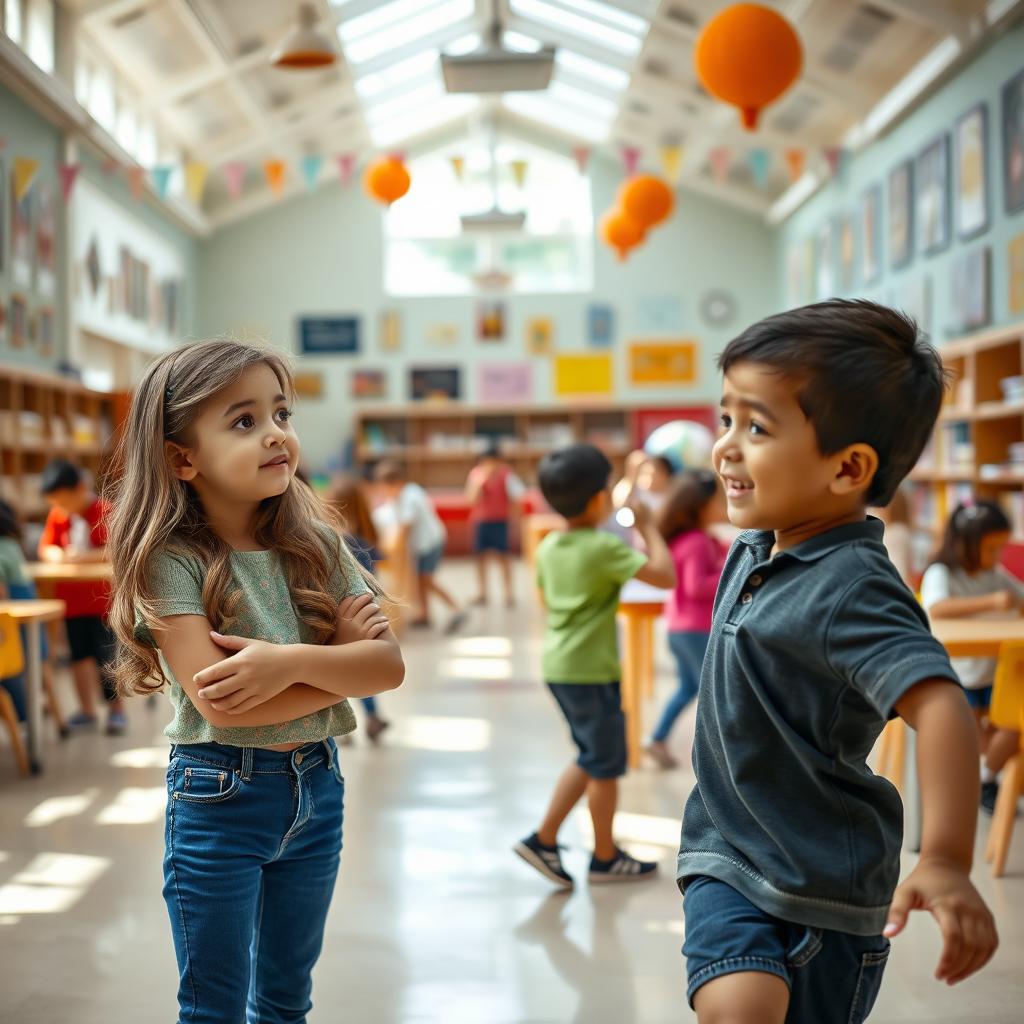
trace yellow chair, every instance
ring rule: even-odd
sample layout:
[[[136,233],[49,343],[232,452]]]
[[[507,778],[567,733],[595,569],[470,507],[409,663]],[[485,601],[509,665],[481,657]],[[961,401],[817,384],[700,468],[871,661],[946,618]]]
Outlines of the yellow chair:
[[[1008,641],[1001,645],[993,689],[993,696],[989,716],[993,725],[1000,728],[1018,731],[1022,738],[1021,745],[1003,769],[999,792],[986,846],[985,859],[993,864],[993,878],[1003,875],[1015,821],[1018,799],[1024,786],[1024,642]]]
[[[0,614],[0,679],[20,675],[24,670],[25,664],[20,632],[14,619],[8,614]],[[11,743],[20,774],[24,777],[30,774],[29,760],[22,740],[20,726],[12,698],[4,688],[0,687],[0,716],[9,731]]]
[[[895,786],[902,797],[904,793],[904,787],[907,731],[907,726],[904,720],[897,716],[888,722],[880,735],[877,746],[878,753],[876,765],[876,774],[885,778]]]

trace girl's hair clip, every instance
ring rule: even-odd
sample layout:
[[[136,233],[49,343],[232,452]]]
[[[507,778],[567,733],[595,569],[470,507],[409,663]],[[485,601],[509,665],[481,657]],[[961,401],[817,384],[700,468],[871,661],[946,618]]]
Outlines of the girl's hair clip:
[[[174,388],[170,386],[167,386],[164,393],[165,401],[169,401],[172,397],[174,393]]]

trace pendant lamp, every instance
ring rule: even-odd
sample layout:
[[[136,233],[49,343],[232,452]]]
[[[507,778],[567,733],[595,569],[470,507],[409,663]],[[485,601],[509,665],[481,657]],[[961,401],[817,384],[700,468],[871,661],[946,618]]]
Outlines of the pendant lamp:
[[[289,32],[270,58],[272,64],[277,67],[292,69],[312,69],[321,68],[334,64],[338,58],[338,46],[332,38],[317,29],[318,18],[315,6],[310,3],[305,3],[300,6],[297,26]]]

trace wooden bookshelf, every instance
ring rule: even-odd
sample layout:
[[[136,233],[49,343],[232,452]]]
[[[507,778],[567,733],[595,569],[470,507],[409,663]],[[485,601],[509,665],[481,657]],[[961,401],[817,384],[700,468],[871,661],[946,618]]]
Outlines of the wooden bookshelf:
[[[354,462],[364,470],[385,458],[401,460],[407,467],[411,478],[429,489],[461,488],[473,463],[493,440],[521,478],[529,484],[535,481],[537,464],[547,452],[577,440],[593,443],[607,453],[618,473],[637,436],[635,407],[608,404],[512,407],[490,406],[426,405],[367,409],[356,414]]]
[[[941,535],[951,509],[967,496],[999,501],[1012,523],[1014,543],[1024,545],[1024,462],[1016,463],[1011,459],[1010,445],[1024,443],[1024,388],[1017,394],[1007,394],[1001,383],[1008,378],[1024,376],[1024,321],[947,343],[939,348],[945,366],[952,372],[953,380],[930,444],[909,478],[916,555],[923,555]],[[923,568],[921,556],[915,568]]]
[[[120,396],[93,391],[68,378],[9,367],[0,367],[0,495],[15,507],[24,521],[41,521],[47,513],[47,505],[39,493],[39,479],[46,464],[56,458],[65,458],[90,471],[99,481],[104,459],[116,424]]]

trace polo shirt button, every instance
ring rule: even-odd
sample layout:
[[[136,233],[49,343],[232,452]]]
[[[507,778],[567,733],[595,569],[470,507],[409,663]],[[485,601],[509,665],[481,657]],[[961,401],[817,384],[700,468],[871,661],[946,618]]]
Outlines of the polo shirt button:
[[[750,585],[755,587],[760,585],[764,581],[760,575],[755,574],[750,577],[749,582]]]
[[[753,595],[748,592],[742,595],[741,600],[741,604],[747,604],[751,603],[753,599]]]

